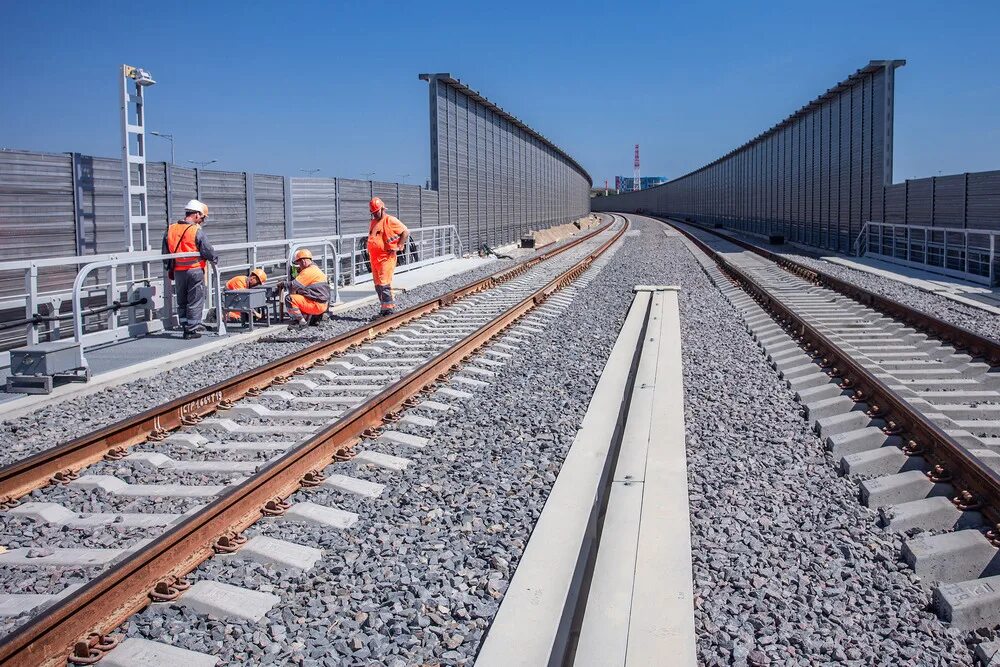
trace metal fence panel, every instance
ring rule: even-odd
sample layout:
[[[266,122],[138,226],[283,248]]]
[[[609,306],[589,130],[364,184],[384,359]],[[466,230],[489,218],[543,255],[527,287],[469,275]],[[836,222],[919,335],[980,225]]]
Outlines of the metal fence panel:
[[[439,196],[442,223],[456,224],[467,248],[472,249],[483,243],[499,245],[516,240],[526,228],[537,229],[584,216],[589,212],[589,192],[592,180],[579,164],[536,132],[473,90],[446,74],[421,75],[430,85],[432,183]]]
[[[284,201],[284,180],[281,176],[257,174],[253,176],[254,181],[253,188],[255,213],[256,217],[256,241],[262,241],[279,240],[285,238]],[[263,248],[257,256],[261,259],[278,259],[284,255],[284,250],[280,248]]]
[[[291,178],[292,208],[294,224],[293,230],[296,237],[305,237],[324,236],[337,234],[337,211],[336,180],[329,178],[318,178],[297,177]]]
[[[371,198],[372,186],[371,182],[349,179],[338,179],[340,208],[340,234],[367,234],[371,219],[368,205]]]
[[[407,227],[416,228],[421,226],[421,206],[420,199],[422,191],[420,187],[413,185],[405,185],[401,184],[399,187],[399,212],[398,216]]]
[[[1000,170],[987,172],[973,173],[967,174],[967,224],[968,228],[993,229],[1000,229]]]
[[[72,255],[76,253],[76,231],[74,221],[74,202],[72,160],[69,155],[45,154],[16,151],[0,151],[0,261],[11,261],[51,256],[55,254]],[[23,292],[25,280],[20,276],[0,274],[0,298]],[[46,277],[59,286],[71,284],[76,271],[68,267],[48,270]]]
[[[884,207],[883,187],[891,182],[892,109],[894,72],[904,61],[873,61],[767,131],[710,164],[680,178],[650,190],[597,199],[592,204],[595,210],[644,210],[709,222],[722,220],[728,225],[761,233],[781,232],[791,239],[847,251],[865,220],[881,215]]]
[[[396,183],[374,181],[371,184],[372,197],[379,197],[385,205],[388,213],[398,218],[399,216],[399,207],[397,187]]]

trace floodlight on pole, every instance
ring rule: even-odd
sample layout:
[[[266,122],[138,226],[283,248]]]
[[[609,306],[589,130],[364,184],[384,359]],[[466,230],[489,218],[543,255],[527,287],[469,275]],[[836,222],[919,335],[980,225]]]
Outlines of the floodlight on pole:
[[[217,162],[217,160],[213,159],[211,160],[203,161],[191,160],[187,160],[187,162],[193,164],[198,168],[204,168],[209,165]]]
[[[120,70],[120,110],[122,159],[121,163],[123,188],[124,224],[124,234],[127,250],[131,252],[136,249],[136,232],[139,236],[138,245],[140,250],[150,250],[146,168],[145,118],[144,89],[156,83],[145,69],[123,64]],[[149,267],[145,266],[144,271],[148,272]]]
[[[320,172],[323,171],[319,168],[315,168],[311,169],[299,169],[299,171],[303,172],[309,175],[310,176],[314,176]]]
[[[168,140],[170,144],[171,157],[170,162],[172,166],[175,162],[174,139],[174,135],[167,133],[156,132],[154,131],[150,131],[151,135]]]
[[[406,174],[396,175],[399,180],[398,182],[404,184],[407,177],[411,176],[412,175],[408,173]]]
[[[371,171],[367,172],[362,172],[362,175],[366,177],[365,181],[366,180],[367,180],[371,181],[376,172],[374,171]]]

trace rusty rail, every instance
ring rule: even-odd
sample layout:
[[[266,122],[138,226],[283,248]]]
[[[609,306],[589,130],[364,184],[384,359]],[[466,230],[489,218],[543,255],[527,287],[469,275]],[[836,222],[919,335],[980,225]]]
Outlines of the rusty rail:
[[[942,467],[933,474],[951,474],[956,493],[953,504],[967,506],[982,503],[981,510],[993,526],[991,540],[1000,541],[1000,473],[985,465],[965,446],[953,438],[822,333],[785,305],[765,287],[756,282],[753,277],[685,229],[671,225],[694,243],[714,261],[766,310],[774,314],[782,326],[795,338],[803,342],[805,348],[831,378],[841,378],[841,388],[854,390],[853,401],[867,403],[869,416],[885,419],[885,432],[901,435],[907,443],[902,450],[909,456],[919,455]],[[725,235],[715,234],[728,241],[736,242]],[[757,253],[767,258],[768,250]],[[907,306],[892,302],[901,309]]]
[[[519,275],[530,268],[579,244],[608,228],[609,222],[565,244],[524,260],[514,266],[468,284],[439,297],[430,299],[366,326],[349,331],[329,340],[319,342],[263,365],[186,395],[29,457],[0,469],[0,509],[36,489],[49,484],[54,476],[83,468],[100,460],[112,449],[125,448],[162,435],[184,425],[186,421],[214,413],[224,401],[233,402],[252,392],[265,388],[276,378],[290,375],[298,369],[309,367],[319,360],[376,337],[473,293],[494,287]]]
[[[80,589],[73,596],[57,604],[16,631],[0,645],[0,665],[33,666],[63,664],[75,645],[89,636],[104,635],[150,602],[149,594],[159,582],[188,573],[213,554],[213,544],[220,536],[242,531],[262,517],[265,504],[276,501],[278,505],[299,488],[305,475],[323,469],[361,438],[365,430],[379,425],[387,414],[403,407],[404,402],[434,384],[439,378],[557,290],[574,279],[625,233],[627,223],[593,252],[507,311],[345,414],[339,420],[286,453],[240,485],[229,488],[215,500]],[[594,234],[609,228],[609,223],[598,228]]]

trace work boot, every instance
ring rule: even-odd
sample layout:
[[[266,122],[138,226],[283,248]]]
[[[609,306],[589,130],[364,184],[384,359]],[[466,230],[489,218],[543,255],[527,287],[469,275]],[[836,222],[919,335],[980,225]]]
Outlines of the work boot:
[[[296,330],[305,327],[307,323],[305,319],[301,318],[292,320],[288,326],[290,330]]]
[[[203,336],[199,329],[185,329],[183,335],[183,339],[197,339]]]

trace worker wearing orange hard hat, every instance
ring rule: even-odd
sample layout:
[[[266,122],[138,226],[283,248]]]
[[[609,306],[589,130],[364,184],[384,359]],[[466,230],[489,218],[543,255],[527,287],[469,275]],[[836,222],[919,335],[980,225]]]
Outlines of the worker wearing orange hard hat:
[[[208,215],[208,206],[193,198],[185,205],[185,219],[169,225],[162,242],[162,253],[166,255],[181,253],[199,253],[198,257],[173,258],[164,260],[164,267],[169,278],[174,281],[178,319],[183,331],[183,338],[200,338],[205,294],[205,272],[206,260],[217,264],[218,256],[202,230]]]
[[[319,322],[319,316],[327,311],[331,294],[330,286],[326,275],[313,261],[313,256],[310,250],[303,248],[296,251],[292,261],[298,271],[294,280],[282,281],[277,287],[287,290],[284,302],[286,311],[292,320],[292,326],[297,327],[306,325],[306,317],[310,316],[310,323],[316,326]]]
[[[264,284],[267,279],[266,274],[262,268],[255,268],[249,276],[243,275],[238,275],[229,280],[226,285],[226,290],[248,289],[258,287]],[[235,311],[230,311],[227,316],[227,320],[236,321],[243,319],[243,314]],[[261,317],[260,313],[255,313],[255,318]]]
[[[407,227],[397,218],[387,213],[381,198],[375,197],[369,203],[371,218],[367,247],[376,291],[380,302],[380,315],[387,315],[392,313],[395,307],[391,285],[397,262],[397,253],[406,250],[409,233]]]

